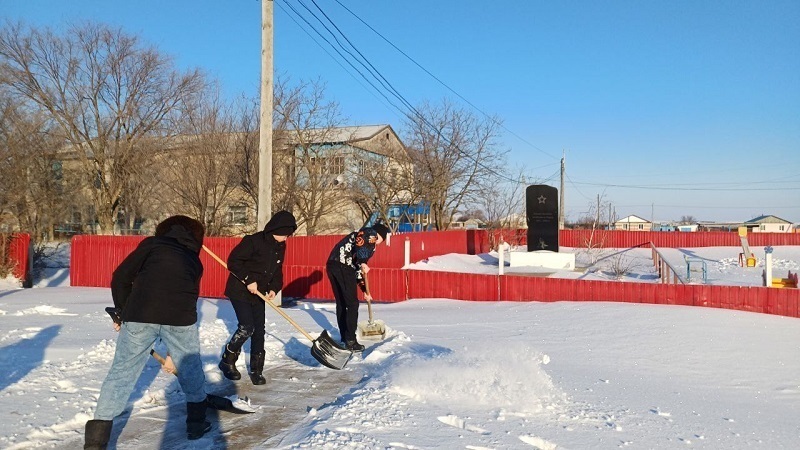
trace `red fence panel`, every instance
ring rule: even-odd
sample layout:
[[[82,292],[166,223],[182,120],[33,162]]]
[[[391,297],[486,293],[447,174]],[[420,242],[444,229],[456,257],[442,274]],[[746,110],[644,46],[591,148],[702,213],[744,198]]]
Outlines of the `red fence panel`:
[[[721,231],[717,232],[664,232],[604,230],[562,230],[559,233],[559,242],[561,246],[577,248],[587,247],[590,241],[594,247],[613,248],[625,248],[641,246],[653,241],[657,247],[674,248],[723,246],[741,246],[741,242],[738,232]],[[800,233],[749,233],[747,237],[750,246],[757,246],[800,245]]]
[[[71,239],[70,276],[70,284],[74,286],[109,287],[112,273],[125,257],[132,252],[145,237],[141,236],[108,236],[76,235]]]
[[[334,300],[333,292],[324,266],[284,266],[284,284],[283,295],[288,297],[305,298],[325,300]],[[385,303],[403,301],[407,299],[406,292],[405,272],[400,269],[392,269],[374,268],[369,271],[370,289],[375,303]]]
[[[285,265],[310,266],[324,266],[332,249],[345,235],[322,235],[320,236],[292,236],[287,239],[286,259]],[[383,249],[378,249],[379,252]]]
[[[30,252],[31,244],[30,235],[25,233],[15,233],[11,235],[11,239],[9,244],[8,255],[9,262],[13,264],[12,274],[18,279],[23,281],[24,285],[28,281],[30,274],[31,266],[30,261],[32,256]]]
[[[462,300],[485,301],[495,301],[499,300],[498,285],[498,275],[472,274],[430,271],[418,271],[410,270],[406,271],[408,287],[408,298],[446,298]]]
[[[200,256],[201,262],[203,263],[204,271],[200,286],[200,295],[205,297],[216,298],[220,298],[224,297],[224,291],[228,276],[228,270],[204,251],[201,251]],[[241,238],[235,237],[208,237],[204,239],[204,245],[217,256],[221,259],[226,262],[229,255],[232,250],[241,240]]]
[[[402,269],[374,268],[368,272],[369,287],[375,303],[379,303],[398,302],[407,300],[407,295],[406,288],[407,284],[406,279],[406,271]]]

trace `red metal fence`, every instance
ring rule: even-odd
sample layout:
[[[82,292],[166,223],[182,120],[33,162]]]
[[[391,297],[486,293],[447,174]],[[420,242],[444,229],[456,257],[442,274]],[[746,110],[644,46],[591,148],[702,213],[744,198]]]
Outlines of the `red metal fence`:
[[[587,247],[590,242],[593,248],[629,248],[647,245],[651,242],[658,247],[671,248],[711,247],[726,246],[741,246],[741,241],[737,232],[647,232],[612,230],[560,230],[559,235],[559,246],[581,248]],[[748,233],[747,238],[750,246],[771,246],[800,245],[800,233]],[[502,236],[505,241],[513,245],[527,245],[527,230],[521,229],[491,230],[494,243]],[[479,233],[487,232],[479,229]]]
[[[21,280],[26,284],[29,280],[31,266],[30,262],[31,258],[31,240],[29,234],[21,233],[13,233],[9,243],[7,257],[13,268],[12,273],[17,279]]]
[[[658,284],[544,278],[508,275],[503,276],[446,272],[403,270],[405,242],[409,241],[410,261],[415,262],[433,256],[451,253],[474,254],[488,252],[491,238],[485,230],[458,231],[411,233],[392,236],[388,245],[381,245],[371,261],[370,286],[374,297],[380,302],[395,302],[413,298],[446,298],[474,301],[611,301],[717,307],[798,317],[800,290],[751,287]],[[343,236],[298,236],[289,238],[284,269],[284,295],[291,297],[333,299],[325,269],[325,262],[331,249]],[[113,270],[143,238],[131,236],[75,236],[72,241],[71,282],[73,286],[108,287]],[[660,247],[740,246],[740,240],[736,232],[704,232],[698,233],[602,231],[594,234],[595,244],[601,238],[603,247],[621,248],[648,245],[651,240]],[[224,268],[203,252],[201,256],[205,269],[201,285],[201,296],[222,297],[227,274]],[[773,245],[800,245],[800,234],[755,233],[748,236],[750,246]],[[240,238],[207,238],[205,244],[224,261]],[[584,230],[564,230],[560,234],[561,246],[581,248],[589,232]],[[526,230],[493,230],[495,240],[501,232],[507,242],[516,239],[520,246]]]

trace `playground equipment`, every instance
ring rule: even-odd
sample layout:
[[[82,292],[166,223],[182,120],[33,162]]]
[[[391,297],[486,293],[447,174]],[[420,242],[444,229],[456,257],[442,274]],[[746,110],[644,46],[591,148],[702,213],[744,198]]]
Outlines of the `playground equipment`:
[[[706,261],[701,258],[684,255],[684,257],[687,267],[687,277],[686,279],[689,284],[692,280],[691,279],[692,267],[692,263],[700,263],[700,271],[702,275],[702,280],[704,284],[707,283],[707,265]]]
[[[798,273],[793,273],[789,270],[787,278],[772,278],[772,256],[773,248],[769,246],[765,248],[765,268],[762,275],[764,286],[779,288],[798,288]]]
[[[793,274],[790,270],[787,278],[772,278],[772,287],[779,288],[798,288],[798,273]]]
[[[754,254],[750,251],[748,242],[747,237],[747,227],[738,227],[738,233],[740,238],[743,251],[742,253],[739,253],[739,265],[742,267],[755,267],[757,261]]]

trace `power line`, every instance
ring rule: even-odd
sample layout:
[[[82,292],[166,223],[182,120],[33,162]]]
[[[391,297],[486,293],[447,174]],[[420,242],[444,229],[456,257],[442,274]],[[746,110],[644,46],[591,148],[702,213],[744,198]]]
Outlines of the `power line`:
[[[335,0],[339,5],[378,36],[419,68],[463,101],[505,130],[523,142],[545,155],[555,159],[559,158],[541,149],[520,136],[509,129],[480,108],[461,95],[439,78],[424,67],[396,45],[348,8],[341,1]]]
[[[323,45],[305,28],[304,28],[292,14],[279,3],[276,2],[278,6],[298,27],[301,30],[315,42],[319,48],[329,55],[331,59],[349,75],[352,79],[358,83],[377,100],[382,103],[390,109],[394,107],[390,104],[386,104],[386,98],[382,99],[376,95],[376,93],[371,90],[364,84],[362,80],[357,77],[346,67]],[[297,11],[289,5],[286,5],[292,9],[294,14],[304,20]]]
[[[493,168],[487,166],[481,161],[465,152],[457,145],[448,139],[432,124],[401,94],[391,84],[368,60],[342,32],[316,2],[312,0],[314,4],[342,37],[361,57],[363,62],[350,51],[346,49],[336,35],[302,0],[297,1],[318,21],[333,38],[341,49],[348,54],[369,72],[389,93],[400,101],[410,112],[404,111],[393,102],[360,70],[329,39],[325,38],[319,30],[304,17],[292,6],[287,4],[293,11],[327,43],[331,46],[342,59],[349,65],[395,108],[411,120],[415,117],[436,133],[443,141],[456,150],[463,156],[471,160],[478,166],[500,178],[507,181],[518,182],[504,174],[498,172]]]
[[[597,183],[577,182],[572,182],[575,184],[612,188],[651,190],[680,191],[775,191],[796,190],[800,190],[800,187],[761,188],[748,187],[732,188],[722,188],[698,187],[703,184],[691,185],[696,187],[679,187],[675,185],[670,186],[652,185],[632,185],[610,184]]]

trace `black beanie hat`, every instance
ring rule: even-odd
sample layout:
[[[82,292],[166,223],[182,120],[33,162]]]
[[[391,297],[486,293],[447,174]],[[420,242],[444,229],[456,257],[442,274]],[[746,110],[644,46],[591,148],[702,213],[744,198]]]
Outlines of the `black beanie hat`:
[[[387,235],[390,231],[388,227],[385,225],[381,223],[376,223],[376,224],[371,227],[381,236],[381,237],[385,242]]]
[[[284,236],[290,236],[294,233],[295,229],[293,227],[287,226],[283,226],[285,227],[280,227],[270,231],[271,235]]]

